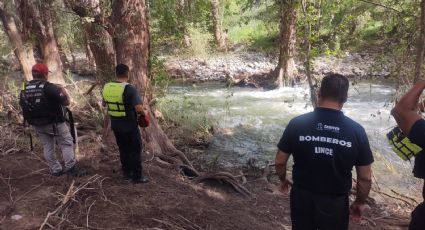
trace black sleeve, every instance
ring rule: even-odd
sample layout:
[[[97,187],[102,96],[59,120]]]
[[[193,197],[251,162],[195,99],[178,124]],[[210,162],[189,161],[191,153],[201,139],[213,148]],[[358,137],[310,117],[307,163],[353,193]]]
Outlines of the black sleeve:
[[[125,97],[124,99],[126,104],[130,105],[133,107],[137,105],[142,104],[142,100],[137,89],[133,86],[132,85],[128,85],[125,90]]]
[[[416,121],[412,127],[410,132],[408,136],[411,142],[419,146],[423,149],[425,149],[425,120],[421,119],[417,121]]]
[[[367,135],[365,131],[361,126],[358,131],[358,145],[357,147],[359,152],[358,156],[356,160],[356,166],[364,166],[372,164],[374,162],[374,158],[371,150]]]
[[[294,138],[296,138],[294,126],[293,121],[290,121],[286,128],[285,129],[281,138],[277,146],[279,150],[284,152],[288,154],[292,154]]]
[[[48,83],[45,87],[44,91],[48,100],[61,105],[64,105],[67,100],[67,96],[64,94],[62,93],[61,88],[52,83]]]

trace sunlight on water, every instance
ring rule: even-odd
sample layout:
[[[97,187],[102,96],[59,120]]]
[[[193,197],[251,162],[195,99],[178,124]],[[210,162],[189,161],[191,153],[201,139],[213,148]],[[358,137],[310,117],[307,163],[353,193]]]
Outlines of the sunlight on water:
[[[188,113],[187,121],[193,120],[195,116],[202,116],[213,122],[214,130],[214,138],[206,151],[205,158],[218,159],[219,163],[226,166],[245,164],[249,159],[253,159],[261,165],[267,161],[272,162],[277,149],[276,145],[287,123],[294,117],[312,110],[309,100],[308,89],[306,85],[269,91],[264,91],[255,89],[227,88],[222,84],[212,83],[206,83],[201,85],[179,86],[170,87],[166,97],[160,100],[160,109],[170,112],[165,116],[182,116]],[[342,110],[345,114],[361,124],[365,128],[370,140],[371,147],[375,155],[374,173],[378,179],[380,187],[395,188],[406,192],[412,196],[418,197],[420,193],[418,191],[420,181],[413,178],[411,172],[413,167],[413,163],[403,161],[396,156],[389,146],[385,136],[390,129],[395,126],[395,122],[390,115],[395,90],[389,85],[382,85],[363,83],[350,87],[349,99]]]

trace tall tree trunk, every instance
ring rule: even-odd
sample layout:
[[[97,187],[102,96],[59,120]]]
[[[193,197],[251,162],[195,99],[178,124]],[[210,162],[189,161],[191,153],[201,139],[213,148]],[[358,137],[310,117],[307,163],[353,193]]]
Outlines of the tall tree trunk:
[[[86,54],[89,59],[89,62],[92,56],[95,64],[96,78],[100,81],[105,82],[114,79],[114,68],[116,64],[115,49],[113,43],[112,37],[106,29],[105,20],[102,14],[102,10],[100,7],[100,0],[93,0],[89,1],[83,0],[65,0],[65,5],[76,13],[80,18],[89,17],[96,19],[93,22],[83,21],[83,27],[85,32],[84,36],[86,43]]]
[[[213,29],[214,39],[217,46],[220,49],[224,47],[224,43],[222,37],[222,33],[220,19],[220,10],[219,12],[220,5],[219,0],[211,0],[212,19],[213,23]]]
[[[277,77],[276,84],[278,87],[282,87],[292,81],[297,74],[297,70],[295,64],[294,58],[295,54],[296,34],[296,23],[297,13],[296,8],[297,0],[283,0],[281,4],[280,36],[280,44],[279,46],[280,50],[278,66],[275,70]]]
[[[190,165],[190,163],[181,151],[176,149],[159,125],[151,110],[150,105],[151,97],[148,86],[149,86],[148,64],[149,58],[149,27],[146,15],[144,0],[124,0],[120,1],[115,1],[112,7],[112,23],[114,26],[114,33],[113,38],[116,55],[117,63],[122,63],[128,65],[130,69],[130,80],[144,96],[143,101],[151,120],[151,125],[143,130],[143,136],[147,147],[151,152],[157,156],[164,157],[168,159],[167,155],[178,156],[179,163]]]
[[[414,82],[415,82],[422,77],[422,71],[424,58],[425,52],[425,0],[421,0],[421,8],[420,27],[420,37],[418,43],[417,50],[417,54],[415,68],[414,78]]]
[[[14,18],[11,13],[8,12],[3,3],[0,3],[0,16],[5,32],[7,35],[11,44],[16,57],[20,64],[23,74],[25,80],[29,82],[32,78],[31,68],[35,63],[33,49],[31,44],[25,44],[23,40],[22,31],[19,31],[18,27]]]
[[[187,20],[185,8],[185,0],[178,0],[177,3],[177,8],[179,16],[178,20],[179,20],[182,33],[183,33],[183,38],[184,46],[186,47],[190,47],[191,45],[191,40],[187,23]]]
[[[114,79],[114,68],[116,64],[116,58],[115,51],[112,38],[110,34],[100,25],[96,23],[85,23],[84,28],[87,36],[87,40],[90,52],[92,52],[96,66],[96,75],[97,79],[104,82]]]
[[[304,44],[303,44],[305,56],[304,64],[307,78],[309,84],[310,92],[310,98],[313,108],[317,108],[317,98],[314,84],[313,83],[313,77],[311,73],[311,37],[312,26],[310,20],[306,17],[308,17],[308,9],[307,0],[303,0],[305,1],[302,1],[302,8],[304,16],[305,22],[306,20],[304,35]]]
[[[51,12],[52,4],[52,0],[31,0],[27,5],[29,9],[32,18],[36,36],[37,36],[41,50],[43,58],[43,62],[48,66],[51,73],[49,75],[49,81],[60,84],[64,84],[65,82],[63,76],[63,67],[59,52],[58,45],[54,35],[54,31]]]

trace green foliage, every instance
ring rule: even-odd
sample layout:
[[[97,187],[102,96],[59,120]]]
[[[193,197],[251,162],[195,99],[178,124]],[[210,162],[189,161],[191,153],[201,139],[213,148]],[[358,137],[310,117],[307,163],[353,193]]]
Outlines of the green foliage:
[[[163,97],[167,91],[169,84],[173,82],[172,81],[165,68],[164,61],[156,56],[154,55],[150,57],[149,65],[150,69],[150,76],[152,88],[153,88],[155,97]]]
[[[181,98],[177,98],[173,99],[161,100],[158,104],[158,108],[163,114],[166,121],[178,125],[183,132],[183,136],[188,137],[202,138],[208,135],[213,126],[215,122],[212,116],[208,112],[208,108],[204,105],[195,99],[186,97]]]

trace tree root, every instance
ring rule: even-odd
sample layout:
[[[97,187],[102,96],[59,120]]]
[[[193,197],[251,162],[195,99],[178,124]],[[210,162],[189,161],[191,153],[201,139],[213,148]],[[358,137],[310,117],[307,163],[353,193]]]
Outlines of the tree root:
[[[195,183],[200,183],[207,180],[216,180],[220,182],[222,182],[229,185],[237,192],[245,196],[250,196],[253,194],[241,185],[233,175],[227,172],[217,172],[215,173],[207,173],[196,178],[195,179]]]

